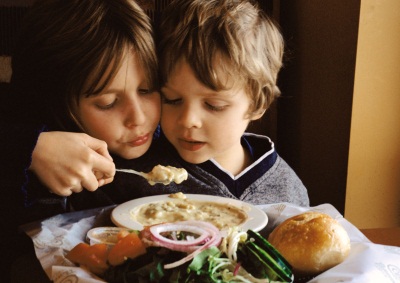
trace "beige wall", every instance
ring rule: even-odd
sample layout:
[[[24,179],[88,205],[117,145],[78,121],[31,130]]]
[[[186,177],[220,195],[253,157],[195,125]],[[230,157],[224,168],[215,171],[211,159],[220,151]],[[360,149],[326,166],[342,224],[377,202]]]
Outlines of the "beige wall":
[[[400,0],[361,0],[361,7],[357,54],[349,154],[348,173],[346,193],[345,217],[359,228],[400,227]]]

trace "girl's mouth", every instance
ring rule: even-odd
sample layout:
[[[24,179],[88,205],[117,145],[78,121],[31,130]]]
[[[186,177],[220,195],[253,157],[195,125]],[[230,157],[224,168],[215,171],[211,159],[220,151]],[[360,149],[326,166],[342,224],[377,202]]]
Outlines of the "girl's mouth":
[[[134,147],[140,146],[146,143],[149,139],[149,134],[145,134],[147,135],[140,136],[136,138],[136,139],[129,142],[127,143],[131,146],[135,146]]]

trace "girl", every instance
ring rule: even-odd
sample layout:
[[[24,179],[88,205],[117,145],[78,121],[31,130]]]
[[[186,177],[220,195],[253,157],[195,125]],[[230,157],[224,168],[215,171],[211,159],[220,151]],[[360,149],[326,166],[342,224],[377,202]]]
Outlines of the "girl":
[[[150,20],[141,8],[132,0],[70,0],[43,0],[36,3],[25,18],[20,31],[12,61],[13,72],[11,82],[13,103],[20,108],[8,116],[13,117],[12,125],[23,132],[18,139],[24,143],[17,152],[13,152],[15,168],[22,168],[24,164],[29,164],[23,189],[26,205],[31,207],[42,203],[53,204],[54,210],[46,208],[41,211],[51,215],[66,208],[64,197],[83,190],[96,191],[98,187],[111,182],[114,178],[116,159],[131,160],[142,156],[150,147],[159,122],[160,114],[160,98],[157,89],[157,63]],[[95,194],[89,198],[79,197],[70,198],[73,209],[112,204],[125,198],[99,197],[108,201],[96,203]],[[31,164],[29,158],[31,148],[34,147]],[[74,206],[74,198],[79,205]]]

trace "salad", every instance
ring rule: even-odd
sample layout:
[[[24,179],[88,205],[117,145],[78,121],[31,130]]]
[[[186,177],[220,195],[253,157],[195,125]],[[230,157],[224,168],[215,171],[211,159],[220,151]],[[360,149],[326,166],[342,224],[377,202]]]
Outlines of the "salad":
[[[159,224],[145,227],[142,231],[125,231],[118,236],[119,240],[113,247],[101,246],[102,244],[89,245],[82,243],[74,247],[66,256],[70,261],[85,267],[105,280],[110,283],[135,282],[145,283],[150,282],[162,282],[175,283],[186,282],[257,282],[261,283],[274,282],[293,282],[293,276],[291,266],[268,241],[258,233],[252,230],[244,231],[237,227],[230,228],[223,237],[220,230],[208,222],[188,220],[179,222]]]

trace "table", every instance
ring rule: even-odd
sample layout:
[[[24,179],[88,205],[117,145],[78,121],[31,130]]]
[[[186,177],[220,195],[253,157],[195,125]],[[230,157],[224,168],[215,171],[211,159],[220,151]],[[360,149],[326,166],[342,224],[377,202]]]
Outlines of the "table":
[[[387,245],[396,246],[400,247],[400,227],[396,227],[392,228],[378,228],[364,229],[360,229],[361,232],[370,240],[374,243],[379,244]]]

